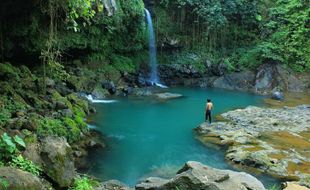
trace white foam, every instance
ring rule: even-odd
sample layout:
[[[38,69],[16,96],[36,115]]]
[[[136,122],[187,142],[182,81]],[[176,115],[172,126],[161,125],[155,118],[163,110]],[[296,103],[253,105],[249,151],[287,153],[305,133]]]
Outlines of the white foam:
[[[156,83],[155,84],[155,85],[161,88],[168,88],[168,86],[162,85],[164,84]]]
[[[94,103],[103,103],[107,104],[110,103],[114,103],[118,101],[116,100],[106,100],[94,99],[92,95],[88,95],[84,96],[91,102]]]
[[[87,125],[89,129],[95,129],[98,128],[94,125],[91,125],[89,124]]]

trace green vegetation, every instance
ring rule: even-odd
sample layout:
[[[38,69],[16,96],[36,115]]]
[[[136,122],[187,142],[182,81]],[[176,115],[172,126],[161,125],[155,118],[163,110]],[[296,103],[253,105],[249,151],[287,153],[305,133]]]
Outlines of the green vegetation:
[[[10,166],[29,172],[36,176],[39,176],[42,171],[42,170],[39,166],[35,165],[32,161],[25,158],[21,155],[19,155],[14,157],[13,156],[12,162],[11,160]]]
[[[98,182],[86,176],[82,176],[80,177],[79,177],[74,180],[74,184],[73,185],[69,190],[91,190],[95,187],[98,186]]]
[[[2,188],[7,189],[9,186],[9,182],[5,179],[1,177],[0,178],[0,187],[4,187]]]
[[[24,171],[30,172],[31,173],[37,176],[39,176],[42,170],[41,168],[37,166],[31,161],[23,157],[22,155],[18,154],[21,150],[22,150],[27,147],[26,146],[25,142],[19,136],[15,135],[13,138],[6,133],[1,134],[0,145],[0,166],[5,166],[4,162],[9,164],[9,166],[10,166],[18,168]],[[5,187],[7,183],[5,179],[0,178],[0,186],[1,184]]]
[[[3,133],[1,136],[0,143],[0,160],[2,161],[6,161],[11,159],[12,157],[13,156],[23,148],[25,148],[26,147],[24,142],[20,137],[16,136],[13,137],[15,138],[10,137],[7,133]]]
[[[69,143],[75,142],[81,138],[81,132],[85,130],[86,130],[86,123],[84,122],[82,117],[76,116],[74,120],[70,118],[66,117],[62,120],[58,119],[45,117],[46,118],[39,119],[39,125],[37,129],[37,133],[39,136],[43,136],[54,135],[61,137],[65,137]]]
[[[179,59],[183,62],[183,58],[188,51],[195,52],[198,56],[204,60],[212,60],[215,64],[224,59],[227,64],[230,65],[232,70],[239,69],[254,69],[258,66],[264,63],[271,63],[276,62],[281,63],[299,72],[310,70],[309,49],[310,44],[309,35],[309,15],[310,9],[307,5],[307,1],[294,0],[294,1],[283,0],[271,1],[251,1],[193,0],[180,0],[176,1],[162,0],[160,4],[156,6],[155,12],[158,37],[158,44],[164,44],[172,41],[177,42],[177,45],[182,47],[185,52],[181,52]],[[173,58],[167,58],[176,61]],[[160,60],[164,63],[168,62]]]
[[[281,190],[282,188],[278,185],[273,185],[270,187],[266,189],[270,190]]]

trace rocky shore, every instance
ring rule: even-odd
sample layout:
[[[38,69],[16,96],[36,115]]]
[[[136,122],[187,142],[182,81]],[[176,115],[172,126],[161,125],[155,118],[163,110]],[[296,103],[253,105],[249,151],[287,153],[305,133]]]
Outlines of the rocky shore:
[[[310,140],[310,105],[303,105],[295,107],[286,107],[278,109],[262,108],[250,106],[244,109],[239,109],[222,114],[221,113],[220,122],[213,123],[209,125],[205,123],[196,128],[199,140],[206,144],[214,144],[227,147],[226,158],[231,164],[239,168],[259,171],[284,180],[300,180],[300,184],[310,187]]]

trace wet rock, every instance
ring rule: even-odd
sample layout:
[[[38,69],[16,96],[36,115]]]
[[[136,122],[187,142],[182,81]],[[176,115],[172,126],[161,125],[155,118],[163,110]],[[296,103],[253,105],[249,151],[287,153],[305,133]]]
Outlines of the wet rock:
[[[182,97],[182,96],[181,94],[171,93],[165,92],[167,93],[159,93],[154,95],[159,99],[163,100],[174,99]]]
[[[100,184],[99,187],[94,188],[94,190],[134,190],[134,189],[127,186],[119,181],[115,180],[110,180]]]
[[[189,79],[197,79],[202,78],[202,75],[195,66],[188,64],[170,64],[168,65],[159,65],[159,67],[158,68],[160,77],[164,83],[170,86],[173,85],[180,85],[184,84],[184,80]]]
[[[283,93],[279,91],[276,91],[272,93],[271,98],[275,100],[280,100],[280,101],[284,100],[284,94]]]
[[[108,90],[110,94],[115,94],[116,92],[116,87],[113,81],[105,81],[102,83],[102,87],[107,90]]]
[[[176,176],[171,179],[167,180],[162,179],[158,178],[149,178],[140,184],[136,185],[136,189],[141,190],[175,190],[176,188],[181,189],[202,190],[200,189],[209,190],[219,189],[224,190],[232,190],[230,189],[239,190],[249,189],[254,190],[265,190],[263,184],[254,177],[248,174],[241,172],[236,172],[228,170],[220,170],[209,167],[202,164],[198,162],[188,161],[182,169],[178,171]]]
[[[71,183],[76,175],[72,153],[71,147],[70,147],[65,138],[55,137],[54,137],[49,136],[43,139],[42,138],[41,144],[42,148],[41,157],[43,161],[43,169],[46,174],[55,182],[61,187],[68,187]]]
[[[107,97],[108,95],[109,97],[109,91],[106,89],[104,89],[100,86],[96,86],[94,90],[92,91],[91,95],[97,99],[103,99]]]
[[[50,187],[47,183],[30,173],[15,168],[7,167],[0,167],[0,176],[1,180],[6,180],[9,184],[8,188],[2,188],[2,184],[0,184],[0,189],[19,190],[30,190],[28,189],[36,190],[40,190],[47,189]]]

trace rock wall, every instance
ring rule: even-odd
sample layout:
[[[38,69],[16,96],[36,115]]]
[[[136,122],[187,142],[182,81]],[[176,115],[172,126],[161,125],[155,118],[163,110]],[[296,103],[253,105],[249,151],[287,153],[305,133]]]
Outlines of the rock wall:
[[[210,63],[205,65],[205,70],[198,69],[196,66],[188,64],[181,65],[177,64],[159,65],[158,69],[161,81],[169,86],[173,86],[182,85],[189,86],[212,87],[234,90],[249,91],[261,94],[268,94],[274,91],[291,92],[298,92],[309,91],[310,87],[310,74],[308,73],[298,74],[284,68],[279,64],[265,64],[261,66],[255,71],[251,71],[229,72],[227,66],[223,63],[216,65]]]

